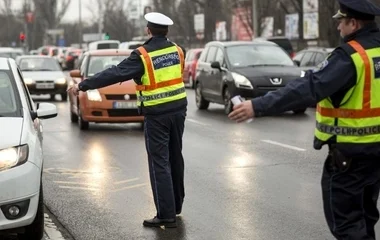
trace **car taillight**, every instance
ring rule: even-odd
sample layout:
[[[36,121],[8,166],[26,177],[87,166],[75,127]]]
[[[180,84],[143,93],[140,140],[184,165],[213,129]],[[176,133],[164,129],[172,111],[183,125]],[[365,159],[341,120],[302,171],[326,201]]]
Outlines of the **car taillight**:
[[[293,59],[295,56],[295,52],[291,52],[290,55],[291,58]]]

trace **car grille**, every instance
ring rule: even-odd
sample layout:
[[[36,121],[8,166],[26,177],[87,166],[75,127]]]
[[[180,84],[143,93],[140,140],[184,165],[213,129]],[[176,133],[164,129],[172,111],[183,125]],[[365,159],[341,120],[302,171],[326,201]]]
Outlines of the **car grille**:
[[[138,109],[110,109],[108,110],[107,110],[109,117],[120,117],[135,116],[139,116]]]
[[[37,80],[34,82],[39,83],[54,83],[54,80]]]
[[[124,98],[125,94],[106,94],[105,96],[107,100],[127,100]],[[129,101],[130,100],[137,100],[137,98],[136,94],[128,94],[130,97]]]

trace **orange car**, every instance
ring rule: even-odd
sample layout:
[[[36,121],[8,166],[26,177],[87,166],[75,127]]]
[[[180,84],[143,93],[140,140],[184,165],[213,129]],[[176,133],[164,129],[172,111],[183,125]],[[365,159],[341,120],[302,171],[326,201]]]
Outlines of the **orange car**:
[[[138,122],[143,126],[144,117],[139,115],[138,111],[136,93],[136,83],[132,80],[115,84],[95,90],[89,90],[85,92],[80,92],[78,98],[71,93],[69,95],[71,122],[78,122],[81,130],[85,130],[89,128],[89,122],[104,123],[121,123]],[[69,73],[73,80],[72,84],[76,84],[113,65],[116,65],[124,59],[129,56],[132,50],[107,49],[105,50],[95,50],[84,53],[84,57],[79,70],[73,70]]]

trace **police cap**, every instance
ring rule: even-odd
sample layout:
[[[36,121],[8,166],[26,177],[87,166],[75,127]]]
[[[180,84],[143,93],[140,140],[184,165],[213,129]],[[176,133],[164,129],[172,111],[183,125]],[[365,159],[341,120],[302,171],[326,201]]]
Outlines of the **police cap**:
[[[160,28],[168,28],[169,25],[173,25],[173,21],[170,18],[163,14],[156,12],[151,12],[146,14],[145,13],[144,17],[148,22],[147,27]]]
[[[338,0],[340,5],[340,10],[339,8],[338,12],[332,17],[336,19],[347,18],[354,18],[360,20],[374,20],[375,16],[379,16],[380,14],[380,8],[374,4],[371,0]]]

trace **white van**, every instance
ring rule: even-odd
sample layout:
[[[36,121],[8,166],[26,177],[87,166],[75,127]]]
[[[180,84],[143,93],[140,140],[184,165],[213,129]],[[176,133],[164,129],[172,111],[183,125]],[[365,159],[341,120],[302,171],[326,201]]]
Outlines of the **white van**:
[[[108,49],[119,49],[120,43],[120,41],[116,40],[99,40],[101,41],[96,41],[89,43],[88,48],[89,52],[91,50]]]

